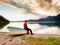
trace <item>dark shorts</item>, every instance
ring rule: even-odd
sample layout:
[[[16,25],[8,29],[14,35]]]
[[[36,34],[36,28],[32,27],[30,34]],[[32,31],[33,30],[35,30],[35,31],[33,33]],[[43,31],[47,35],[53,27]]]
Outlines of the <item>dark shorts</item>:
[[[23,29],[27,30],[31,30],[32,29],[26,28]]]

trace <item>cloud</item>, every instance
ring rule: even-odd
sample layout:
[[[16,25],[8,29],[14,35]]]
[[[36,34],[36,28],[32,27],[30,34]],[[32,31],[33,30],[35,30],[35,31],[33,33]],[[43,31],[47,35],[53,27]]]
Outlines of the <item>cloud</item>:
[[[8,14],[4,14],[1,16],[3,16],[9,20],[12,21],[19,21],[30,20],[30,19],[35,20],[40,19],[40,17],[34,14],[28,13],[29,14],[17,12],[13,12]]]
[[[3,6],[1,5],[0,5],[1,8]]]
[[[55,6],[60,6],[60,0],[52,0],[53,2],[53,4],[57,5]]]
[[[56,2],[53,0],[50,1],[46,0],[47,1],[43,0],[0,0],[0,2],[4,2],[3,3],[10,6],[14,8],[18,8],[16,7],[21,8],[22,7],[26,9],[28,13],[34,13],[44,15],[50,16],[49,15],[53,16],[59,14],[60,12],[60,8],[59,10],[60,6],[59,8],[60,4],[60,2],[59,4],[60,0],[58,1],[56,0]],[[57,1],[57,5],[56,3]],[[55,3],[54,4],[54,2],[55,2]],[[58,7],[58,5],[59,5],[59,6]]]
[[[29,13],[25,13],[15,12],[17,13],[12,13],[12,14],[17,16],[15,17],[19,17],[21,20],[27,20],[31,19],[35,20],[41,18],[35,14]],[[17,15],[18,13],[18,16]]]
[[[13,8],[17,8],[17,6],[13,5],[9,2],[7,1],[2,1],[4,0],[0,1],[1,4],[9,6]]]

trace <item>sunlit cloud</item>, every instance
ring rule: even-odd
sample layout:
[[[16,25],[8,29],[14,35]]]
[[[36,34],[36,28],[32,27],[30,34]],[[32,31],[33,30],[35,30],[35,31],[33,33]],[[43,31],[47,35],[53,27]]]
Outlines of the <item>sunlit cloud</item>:
[[[14,15],[19,15],[15,17],[17,18],[21,18],[18,20],[29,20],[30,19],[35,20],[41,18],[35,14],[29,13],[25,14],[27,13],[22,13],[16,12],[18,13],[11,13]]]
[[[60,0],[52,0],[53,2],[53,4],[57,5],[55,6],[60,6]]]
[[[59,1],[55,0],[57,1],[53,0],[50,1],[46,0],[47,1],[43,0],[0,0],[1,3],[4,2],[2,3],[10,6],[14,8],[18,8],[22,7],[27,9],[27,12],[31,11],[30,12],[31,14],[31,12],[34,13],[43,15],[50,16],[54,16],[60,13],[60,8],[59,10],[60,2],[59,4],[60,0]],[[34,12],[32,12],[32,11],[33,11]]]
[[[17,8],[17,6],[13,5],[12,4],[1,1],[0,2],[1,4],[9,6],[13,8]]]
[[[34,14],[29,14],[28,12],[28,14],[17,12],[13,13],[9,13],[9,16],[8,14],[4,15],[1,16],[3,16],[11,21],[19,21],[30,20],[30,19],[35,20],[39,19],[40,17]]]

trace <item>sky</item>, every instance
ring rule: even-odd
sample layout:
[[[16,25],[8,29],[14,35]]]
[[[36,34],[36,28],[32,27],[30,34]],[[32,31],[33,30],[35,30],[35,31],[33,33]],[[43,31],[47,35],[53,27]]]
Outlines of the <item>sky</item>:
[[[7,5],[0,4],[0,15],[1,15],[10,20],[11,21],[19,21],[32,19],[38,19],[39,18],[41,18],[37,16],[38,17],[38,18],[36,18],[36,16],[36,15],[31,13],[27,13],[27,10],[23,8],[13,8]]]
[[[55,16],[60,13],[60,2],[59,4],[60,0],[58,2],[57,0],[55,1],[53,0],[53,2],[49,2],[48,0],[47,1],[41,0],[22,0],[24,1],[20,0],[0,0],[0,15],[1,15],[10,20],[11,21],[17,21],[28,20],[33,19],[31,20],[36,20],[42,18],[46,18],[48,16]]]

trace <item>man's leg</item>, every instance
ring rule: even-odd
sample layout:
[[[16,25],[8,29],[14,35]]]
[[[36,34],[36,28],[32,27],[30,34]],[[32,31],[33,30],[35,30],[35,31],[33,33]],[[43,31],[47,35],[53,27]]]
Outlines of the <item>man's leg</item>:
[[[29,34],[29,29],[27,28],[24,29],[27,30],[27,34]]]
[[[29,30],[31,34],[32,36],[33,34],[31,29],[30,28]]]
[[[28,35],[30,30],[31,35],[33,35],[32,30],[28,28],[25,28],[26,31],[27,29],[27,33]]]
[[[29,34],[29,30],[27,30],[27,34]]]

